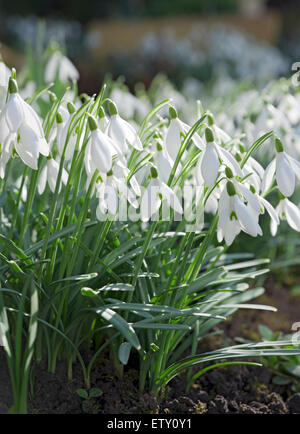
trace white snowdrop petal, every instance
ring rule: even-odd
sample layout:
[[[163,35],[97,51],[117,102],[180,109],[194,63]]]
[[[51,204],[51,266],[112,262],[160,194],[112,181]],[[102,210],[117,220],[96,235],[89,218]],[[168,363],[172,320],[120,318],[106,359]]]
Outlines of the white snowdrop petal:
[[[63,184],[66,185],[67,185],[68,180],[68,176],[69,176],[67,171],[65,171],[67,170],[63,168],[61,178]]]
[[[231,140],[231,137],[222,129],[221,128],[214,124],[213,127],[214,132],[220,142],[226,143]]]
[[[217,178],[220,165],[217,152],[216,153],[215,145],[211,143],[210,142],[207,146],[202,159],[201,166],[201,173],[205,183],[208,188],[209,186],[209,188],[213,186]]]
[[[258,162],[252,157],[251,156],[248,160],[248,164],[255,170],[261,179],[263,178],[264,174],[264,169],[259,162]]]
[[[202,186],[204,183],[204,181],[201,170],[202,161],[204,153],[204,151],[203,150],[200,154],[200,155],[195,168],[195,174],[197,185]]]
[[[3,110],[0,115],[0,143],[3,144],[5,140],[11,132],[7,124],[6,118],[5,115],[5,111]]]
[[[105,173],[109,172],[112,166],[112,151],[109,143],[105,139],[105,135],[101,131],[97,129],[97,130],[93,131],[91,135],[90,154],[94,164],[98,169],[101,172]]]
[[[59,167],[58,163],[53,159],[52,159],[47,162],[48,167],[48,176],[47,178],[50,189],[53,194],[55,191],[57,179],[58,175]]]
[[[144,193],[142,197],[140,209],[141,213],[141,217],[142,221],[147,221],[157,212],[160,207],[161,203],[161,200],[158,194],[159,192],[159,188],[151,182],[150,182]]]
[[[238,176],[243,177],[243,173],[241,168],[240,167],[240,166],[231,153],[225,149],[220,146],[218,146],[217,149],[220,156],[224,163],[229,166],[234,173],[235,174]]]
[[[119,115],[113,115],[110,120],[106,131],[109,136],[113,141],[117,143],[118,147],[121,149],[122,153],[126,153],[128,148],[128,147],[125,134],[123,129],[120,120],[121,119]]]
[[[164,183],[161,183],[161,192],[163,196],[163,197],[168,203],[170,207],[174,209],[174,211],[180,214],[183,214],[183,210],[180,202],[178,198],[172,189]]]
[[[24,122],[26,122],[31,128],[35,130],[36,134],[37,134],[41,137],[44,137],[44,132],[43,130],[41,121],[39,117],[33,108],[27,103],[23,100],[21,100],[21,102],[24,114]]]
[[[274,237],[276,235],[278,227],[278,223],[277,225],[273,219],[271,219],[270,226],[271,235]]]
[[[129,182],[134,192],[137,196],[140,196],[141,195],[141,191],[140,186],[135,176],[134,175],[131,177]]]
[[[115,186],[111,184],[110,184],[105,187],[105,197],[108,210],[110,214],[115,215],[117,212],[119,200],[118,196],[118,192]]]
[[[27,124],[23,123],[20,128],[19,130],[20,138],[20,143],[22,147],[36,158],[38,158],[39,152],[39,144],[40,140],[39,136],[37,136],[34,130]]]
[[[259,214],[261,211],[261,206],[256,196],[244,185],[235,181],[234,184],[235,184],[237,188],[245,198],[251,207]]]
[[[54,52],[48,61],[45,68],[45,80],[48,84],[49,83],[55,80],[58,70],[60,58],[61,55],[58,51]]]
[[[276,211],[270,203],[265,199],[261,197],[260,196],[260,200],[272,219],[276,225],[279,225],[279,218],[276,212]]]
[[[289,162],[293,171],[294,171],[295,175],[299,181],[300,179],[300,164],[297,160],[290,156],[286,154],[285,154],[288,159]]]
[[[224,229],[224,236],[226,244],[229,246],[232,244],[235,238],[239,233],[240,231],[240,227],[238,222],[234,219],[230,220],[229,218],[226,222]]]
[[[177,121],[177,119],[171,119],[169,127],[166,134],[164,144],[167,152],[170,157],[173,161],[175,161],[181,145],[180,129],[180,125]]]
[[[288,197],[292,195],[294,191],[295,187],[295,175],[290,164],[288,160],[285,156],[283,152],[277,153],[276,162],[276,180],[280,191],[284,196]]]
[[[236,194],[234,197],[234,208],[238,219],[244,231],[252,236],[256,237],[258,232],[258,225],[255,219],[249,210],[239,197]]]
[[[6,118],[7,124],[11,132],[17,132],[20,127],[22,123],[24,118],[24,114],[21,97],[16,93],[14,93],[9,95],[8,101],[4,109]]]
[[[41,171],[39,176],[37,185],[38,191],[39,194],[41,195],[44,191],[46,186],[47,178],[47,164],[46,164]]]
[[[275,159],[270,162],[265,171],[262,181],[261,189],[262,193],[264,193],[268,191],[272,184],[272,183],[276,168],[276,161]]]
[[[297,206],[287,199],[284,199],[284,208],[287,221],[291,228],[299,232],[300,232],[300,210]]]
[[[66,56],[62,56],[60,65],[59,70],[59,77],[62,82],[71,81],[78,81],[79,77],[79,73],[77,69],[71,61]]]
[[[34,170],[37,170],[37,158],[25,149],[24,148],[20,143],[16,142],[15,143],[15,148],[16,150],[23,162]]]
[[[196,131],[193,135],[191,140],[193,141],[196,146],[197,147],[201,150],[204,150],[205,148],[205,144],[204,142],[197,132]],[[191,128],[190,126],[177,118],[177,122],[178,121],[182,131],[186,134],[188,133]]]

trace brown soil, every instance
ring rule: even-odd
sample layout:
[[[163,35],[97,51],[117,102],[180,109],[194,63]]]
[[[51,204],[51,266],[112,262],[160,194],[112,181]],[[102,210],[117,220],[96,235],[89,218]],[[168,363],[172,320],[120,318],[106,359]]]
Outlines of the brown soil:
[[[92,399],[85,411],[90,413],[101,414],[147,414],[151,413],[172,414],[221,414],[225,413],[270,414],[300,413],[300,393],[293,394],[288,386],[277,386],[272,383],[272,374],[268,369],[244,366],[234,366],[222,369],[218,369],[208,372],[198,379],[189,393],[185,393],[185,376],[173,380],[169,385],[165,399],[160,402],[150,394],[139,395],[137,371],[131,368],[127,369],[122,381],[114,376],[110,362],[103,358],[94,369],[91,380],[91,387],[101,389],[103,393],[101,397]],[[48,372],[42,364],[34,368],[32,377],[34,394],[29,397],[29,413],[66,414],[75,414],[83,412],[82,404],[83,400],[77,395],[76,390],[84,387],[80,366],[75,364],[73,381],[67,381],[65,366],[59,364],[55,375]],[[280,290],[274,289],[274,282],[269,281],[266,286],[267,290],[265,295],[259,298],[259,302],[277,306],[279,310],[277,314],[260,311],[247,311],[239,312],[224,326],[225,336],[233,337],[240,336],[258,338],[258,324],[265,324],[275,331],[290,332],[291,324],[299,319],[300,299],[291,296],[288,290]],[[12,404],[12,397],[7,369],[3,350],[0,349],[0,413],[7,413]]]
[[[254,300],[253,303],[258,304],[263,304],[273,306],[277,308],[277,312],[262,311],[256,310],[240,310],[234,314],[232,318],[222,323],[222,328],[226,337],[233,338],[239,336],[250,339],[256,340],[261,338],[257,328],[261,324],[267,326],[275,332],[281,332],[284,334],[292,333],[291,327],[294,322],[300,322],[300,295],[293,295],[287,286],[277,287],[273,275],[267,281],[264,286],[266,290],[262,296]]]

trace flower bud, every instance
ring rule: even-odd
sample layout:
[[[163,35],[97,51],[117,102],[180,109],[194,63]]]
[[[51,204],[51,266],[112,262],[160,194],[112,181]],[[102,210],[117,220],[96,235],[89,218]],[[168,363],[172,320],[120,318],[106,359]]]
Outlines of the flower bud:
[[[162,145],[160,145],[162,144],[157,141],[156,144],[157,151],[161,152],[163,149]]]
[[[237,162],[241,162],[242,161],[242,157],[240,153],[236,153],[235,156],[235,160],[236,158]]]
[[[158,178],[158,174],[157,170],[153,165],[150,170],[151,174],[151,177],[154,178]]]
[[[239,150],[241,153],[245,153],[246,151],[246,149],[244,145],[240,142],[239,145]]]
[[[214,136],[212,131],[210,127],[209,129],[208,126],[205,130],[205,135],[206,141],[207,143],[215,141],[214,140]]]
[[[52,91],[48,90],[49,99],[51,103],[54,103],[57,99],[56,95]]]
[[[114,102],[113,104],[112,100],[110,103],[109,101],[109,107],[110,115],[113,116],[118,114],[118,110],[115,104]]]
[[[9,87],[8,85],[9,92],[10,94],[17,93],[18,93],[18,86],[17,82],[14,78],[10,77],[9,80]]]
[[[88,121],[90,130],[93,131],[97,129],[98,127],[97,123],[94,117],[90,115],[89,114]]]
[[[283,145],[280,139],[279,138],[275,138],[275,143],[276,151],[279,153],[284,151]]]
[[[101,105],[98,111],[98,115],[99,119],[101,119],[105,117],[105,113],[103,108]]]
[[[233,178],[233,173],[231,169],[227,166],[225,169],[225,174],[227,178]]]
[[[208,125],[211,126],[214,124],[214,119],[212,114],[208,114],[207,117]]]
[[[70,114],[72,114],[76,112],[76,109],[73,103],[72,102],[68,102],[67,104],[67,108]]]
[[[229,181],[226,186],[227,192],[229,196],[233,196],[237,193],[236,192],[234,185],[231,181]]]
[[[171,119],[176,119],[178,116],[176,109],[172,106],[170,106],[169,109],[169,115]]]
[[[62,124],[63,122],[63,120],[62,116],[58,111],[56,115],[56,120],[57,124]]]

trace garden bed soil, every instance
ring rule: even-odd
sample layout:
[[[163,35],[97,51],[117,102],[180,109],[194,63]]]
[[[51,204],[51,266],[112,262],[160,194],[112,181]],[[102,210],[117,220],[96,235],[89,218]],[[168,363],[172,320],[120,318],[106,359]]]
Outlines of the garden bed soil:
[[[165,398],[160,401],[148,394],[138,395],[138,371],[130,367],[126,369],[122,381],[114,376],[110,362],[106,358],[98,360],[91,379],[91,387],[100,389],[103,393],[101,397],[92,399],[85,411],[89,413],[100,414],[196,414],[273,414],[300,413],[300,393],[293,393],[288,386],[279,386],[272,383],[272,373],[266,368],[243,366],[234,366],[210,371],[199,378],[187,394],[185,390],[185,376],[172,380],[167,389]],[[43,414],[78,414],[83,412],[82,405],[83,401],[75,391],[80,388],[84,388],[80,365],[75,363],[73,381],[67,381],[65,365],[59,364],[55,375],[48,372],[45,365],[41,364],[33,369],[32,386],[34,392],[30,394],[28,407],[30,413]],[[299,319],[300,299],[291,296],[287,289],[279,290],[274,289],[273,281],[269,281],[266,286],[267,292],[257,301],[278,306],[279,314],[256,311],[238,312],[224,327],[225,335],[230,337],[243,336],[249,338],[249,332],[254,335],[258,333],[258,324],[265,324],[275,331],[290,332],[291,324]],[[12,404],[12,397],[4,353],[0,348],[0,413],[7,413]]]

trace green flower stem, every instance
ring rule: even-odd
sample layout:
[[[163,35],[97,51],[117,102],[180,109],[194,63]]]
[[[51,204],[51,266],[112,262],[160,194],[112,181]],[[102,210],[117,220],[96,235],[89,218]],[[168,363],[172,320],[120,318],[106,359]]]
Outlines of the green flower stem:
[[[83,159],[84,151],[81,152],[81,159],[77,160],[77,156],[79,151],[79,147],[80,135],[83,131],[84,125],[84,120],[80,119],[83,121],[79,132],[77,138],[75,150],[71,165],[65,192],[60,210],[57,224],[55,230],[57,232],[62,229],[67,207],[68,202],[69,198],[73,185],[75,176],[77,176],[78,181],[76,184],[76,188],[74,192],[73,199],[74,203],[74,195],[77,199],[77,195],[79,186],[83,163]],[[47,269],[47,281],[51,280],[54,270],[58,244],[58,240],[53,244],[50,256],[50,263]],[[70,221],[72,221],[74,215],[75,205],[71,209],[70,217]],[[63,155],[64,156],[68,145],[69,137],[68,135],[64,148]],[[83,146],[83,150],[86,148]]]
[[[203,241],[197,254],[194,260],[190,266],[187,272],[183,282],[186,283],[190,283],[197,275],[198,274],[202,264],[202,261],[211,242],[215,234],[218,222],[218,214],[216,214],[211,225],[209,230]]]
[[[243,159],[241,165],[241,167],[242,169],[250,157],[265,141],[274,136],[274,132],[272,131],[269,132],[265,134],[253,143],[253,144],[248,151]]]
[[[174,178],[180,161],[192,137],[203,124],[203,122],[206,116],[206,112],[190,129],[182,143],[176,158],[169,177],[168,184],[170,187],[172,183]]]
[[[107,235],[108,234],[112,224],[112,220],[106,220],[102,225],[99,235],[96,241],[95,248],[94,246],[93,254],[88,265],[87,272],[89,272],[94,269],[93,268],[99,257],[106,239]]]
[[[9,238],[12,239],[13,237],[14,230],[16,225],[19,213],[19,207],[21,199],[23,189],[27,175],[29,170],[28,166],[26,166],[23,173],[20,187],[18,192],[17,199],[15,205],[14,214],[13,212],[13,217],[9,233]]]
[[[31,172],[29,188],[28,189],[28,195],[23,219],[20,231],[19,244],[20,247],[22,247],[28,224],[28,220],[31,212],[32,212],[32,207],[35,196],[38,178],[40,170],[33,171],[33,169]]]
[[[73,240],[70,249],[73,250],[67,269],[67,275],[71,275],[73,267],[76,262],[78,252],[84,224],[88,210],[90,200],[92,196],[93,191],[95,182],[98,176],[98,171],[96,170],[91,180],[86,197],[79,216],[74,233]],[[55,327],[57,328],[64,312],[66,318],[68,298],[70,289],[67,288],[60,300],[59,303],[57,315],[55,319]],[[51,372],[55,372],[56,363],[59,347],[56,343],[56,337],[54,334],[52,343],[51,347],[55,349],[52,356],[50,368]]]

